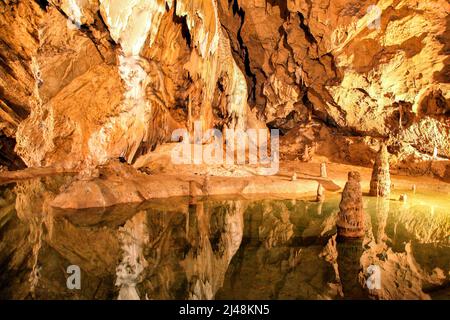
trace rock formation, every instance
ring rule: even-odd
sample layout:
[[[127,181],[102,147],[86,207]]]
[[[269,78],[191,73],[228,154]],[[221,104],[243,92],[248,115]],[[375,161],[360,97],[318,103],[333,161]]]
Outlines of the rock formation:
[[[448,18],[449,4],[443,1],[361,1],[357,4],[353,1],[291,1],[271,2],[243,0],[234,1],[232,14],[228,9],[228,1],[221,0],[220,18],[230,34],[239,33],[232,43],[241,56],[241,65],[245,66],[247,81],[252,102],[264,116],[268,123],[285,131],[297,131],[291,136],[286,135],[285,143],[292,143],[304,134],[306,140],[299,142],[297,149],[301,149],[312,139],[320,140],[318,153],[330,155],[342,161],[367,163],[373,158],[374,148],[370,139],[349,136],[350,132],[367,137],[392,136],[389,143],[397,146],[398,163],[433,153],[433,141],[449,150],[448,123],[448,55],[445,50],[448,45]],[[313,121],[319,126],[322,122],[341,129],[331,131],[332,138],[325,137],[326,129],[316,129],[313,136],[307,132],[310,128],[297,126],[308,122],[311,112]],[[411,162],[403,170],[410,170]],[[347,150],[347,144],[355,149]],[[449,153],[440,149],[440,154]],[[441,35],[433,38],[432,33]]]
[[[389,167],[407,175],[428,175],[450,182],[450,2],[446,0],[123,0],[0,0],[0,172],[33,167],[11,178],[32,177],[39,168],[48,173],[78,173],[17,182],[14,192],[0,188],[0,298],[131,298],[135,299],[286,298],[335,298],[351,296],[353,292],[378,298],[430,298],[449,283],[449,221],[447,208],[429,206],[429,213],[414,205],[416,185],[412,185],[413,196],[389,203],[390,183]],[[281,168],[289,172],[272,179],[257,177],[265,168],[230,166],[175,169],[170,157],[172,135],[178,128],[188,131],[187,141],[197,145],[211,142],[193,137],[195,127],[223,132],[227,129],[276,129],[280,131],[280,159],[298,161]],[[332,168],[327,174],[335,175],[335,163],[374,167],[369,192],[379,204],[364,214],[359,172],[349,172],[337,216],[324,196],[324,187],[335,186],[327,177],[325,163]],[[263,202],[248,204],[243,201],[205,201],[198,197],[235,193],[257,197],[258,193],[288,194],[317,193],[317,203]],[[385,288],[375,292],[359,292],[361,272],[376,263],[387,275]],[[83,291],[71,292],[65,286],[65,269],[68,262],[79,265],[86,281]],[[170,202],[170,206],[143,201],[162,197],[191,195],[187,203]],[[365,237],[362,245],[343,244],[335,239]],[[313,161],[310,180],[297,163]],[[65,209],[98,208],[69,215]],[[103,209],[103,207],[133,202],[142,204]],[[317,163],[322,163],[317,187]]]
[[[342,198],[339,207],[340,210],[338,214],[337,227],[338,236],[344,238],[360,238],[364,236],[365,232],[365,220],[362,199],[362,193],[360,183],[360,176],[359,172],[349,172],[347,182],[342,193]]]
[[[326,163],[321,163],[320,170],[320,177],[325,178],[327,178],[327,176]]]
[[[14,170],[25,166],[47,166],[82,169],[120,158],[131,164],[161,143],[169,142],[174,128],[186,128],[191,132],[195,121],[200,121],[203,128],[243,128],[262,124],[281,130],[285,156],[309,160],[316,154],[327,156],[333,161],[368,165],[376,150],[373,138],[385,138],[395,157],[393,166],[414,175],[430,171],[441,178],[450,179],[450,147],[448,50],[449,38],[448,15],[450,4],[445,0],[318,1],[186,0],[129,1],[93,0],[12,1],[2,0],[0,4],[0,142],[3,147],[0,163]],[[422,165],[423,161],[432,161],[436,145],[437,153],[431,167]]]
[[[82,168],[105,163],[109,159],[121,157],[131,163],[160,143],[169,141],[173,130],[180,127],[191,127],[194,121],[201,121],[204,128],[227,126],[246,129],[247,97],[245,78],[232,58],[228,37],[223,33],[218,19],[217,6],[214,0],[190,2],[176,1],[121,1],[91,1],[82,3],[62,0],[49,2],[40,6],[31,1],[1,3],[3,22],[11,20],[12,27],[30,31],[24,37],[10,40],[20,47],[25,40],[30,48],[20,59],[29,59],[27,78],[16,76],[27,88],[34,88],[32,94],[25,93],[28,100],[15,101],[12,97],[1,95],[6,107],[26,105],[26,110],[19,115],[7,115],[4,134],[17,138],[16,150],[28,166],[55,166],[67,168]],[[14,60],[8,60],[5,73],[13,68]],[[7,48],[7,54],[16,54],[12,45]],[[6,86],[6,94],[13,90]]]
[[[380,148],[374,163],[370,185],[370,189],[369,194],[372,196],[389,197],[390,193],[391,184],[389,167],[389,154],[386,145],[383,144]]]

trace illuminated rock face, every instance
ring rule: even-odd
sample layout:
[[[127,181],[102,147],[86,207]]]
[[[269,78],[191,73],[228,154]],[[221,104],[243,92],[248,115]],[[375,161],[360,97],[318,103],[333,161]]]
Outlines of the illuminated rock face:
[[[173,129],[186,127],[192,129],[194,121],[201,121],[204,128],[219,127],[246,129],[247,95],[245,77],[232,58],[228,37],[221,29],[215,1],[82,1],[53,1],[47,6],[30,5],[20,12],[22,5],[11,4],[11,12],[4,13],[8,19],[18,18],[17,29],[22,24],[36,31],[29,52],[29,69],[36,69],[35,74],[22,80],[36,88],[33,92],[35,99],[28,103],[26,111],[32,113],[25,121],[14,114],[6,118],[4,134],[17,137],[16,151],[28,166],[55,166],[67,168],[83,168],[105,163],[108,159],[121,157],[132,163],[141,155],[153,150],[156,145],[170,140]]]
[[[422,173],[427,169],[442,178],[450,178],[449,162],[424,168],[413,165],[414,160],[427,160],[436,146],[439,158],[450,158],[450,148],[448,48],[449,40],[448,14],[450,5],[446,0],[312,1],[198,0],[54,0],[47,3],[26,0],[18,2],[0,1],[0,25],[9,27],[1,28],[2,61],[0,68],[0,138],[7,137],[17,140],[16,152],[28,166],[56,166],[68,168],[82,168],[104,163],[109,159],[121,157],[132,163],[140,156],[169,140],[173,129],[185,127],[192,131],[194,121],[200,120],[204,128],[245,128],[251,121],[249,114],[286,134],[281,142],[287,145],[300,144],[286,153],[300,153],[307,149],[311,157],[315,153],[354,163],[369,165],[378,147],[372,138],[383,138],[395,153],[392,165],[411,173]],[[322,128],[311,133],[311,125]],[[13,159],[4,164],[11,166]]]
[[[315,152],[338,161],[371,165],[378,148],[369,137],[382,137],[388,140],[388,146],[395,146],[396,161],[392,164],[409,173],[427,172],[421,168],[413,169],[413,162],[424,161],[437,145],[441,156],[448,158],[450,149],[449,104],[448,46],[449,40],[448,14],[450,7],[448,1],[350,1],[346,0],[330,1],[267,1],[237,0],[231,10],[227,0],[220,0],[219,5],[220,18],[229,34],[240,34],[231,39],[234,48],[244,59],[236,59],[246,73],[251,105],[257,108],[266,122],[289,132],[281,141],[282,145],[297,145],[285,151],[289,154],[298,154],[314,140],[319,144]],[[310,113],[313,123],[326,128],[310,133]],[[433,168],[433,174],[448,178],[450,171],[446,174]],[[357,133],[358,138],[349,134]]]
[[[364,236],[365,232],[364,215],[360,182],[360,174],[357,172],[349,172],[347,182],[342,193],[342,198],[339,207],[338,219],[336,224],[337,226],[338,236],[344,238],[360,238]]]

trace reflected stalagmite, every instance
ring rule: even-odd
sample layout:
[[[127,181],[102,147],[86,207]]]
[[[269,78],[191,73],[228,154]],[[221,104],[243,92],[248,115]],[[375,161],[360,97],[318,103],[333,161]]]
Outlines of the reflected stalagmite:
[[[344,299],[362,299],[366,297],[365,293],[360,282],[359,273],[362,267],[360,261],[363,251],[363,245],[362,240],[357,239],[353,240],[338,241],[336,245],[337,253],[338,253],[337,260],[339,275],[342,287],[342,292],[344,296]]]
[[[386,145],[383,144],[380,148],[375,161],[373,168],[371,180],[370,185],[370,195],[375,196],[388,197],[390,193],[391,182],[390,178],[389,167],[389,154]]]
[[[325,192],[324,188],[320,182],[318,185],[316,200],[316,201],[321,202],[323,202],[325,199],[325,195],[324,190]]]
[[[388,237],[387,238],[386,232],[387,220],[389,215],[390,205],[389,200],[384,198],[379,198],[377,199],[376,208],[376,230],[375,234],[376,242],[379,244],[385,243]],[[374,230],[372,231],[375,231],[375,227]]]
[[[360,183],[360,176],[359,172],[348,172],[348,180],[344,188],[341,201],[339,206],[340,210],[338,214],[337,227],[338,236],[345,238],[358,238],[363,237],[365,232],[364,227],[364,216],[362,198],[362,193]]]
[[[141,298],[138,291],[136,289],[136,285],[142,281],[142,274],[147,264],[143,254],[143,249],[148,242],[148,238],[146,220],[146,211],[141,211],[128,221],[123,227],[119,229],[119,237],[123,253],[122,259],[116,270],[116,286],[120,287],[118,298],[120,300],[138,300]]]

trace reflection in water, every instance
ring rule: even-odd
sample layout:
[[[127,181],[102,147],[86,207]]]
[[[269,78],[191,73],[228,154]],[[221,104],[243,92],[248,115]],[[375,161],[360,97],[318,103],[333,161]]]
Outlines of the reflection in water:
[[[362,240],[355,239],[353,240],[347,239],[349,240],[339,240],[337,243],[337,261],[338,267],[342,288],[343,297],[347,299],[363,299],[367,296],[362,285],[360,276],[362,267],[360,261],[363,251],[363,244]]]
[[[449,239],[450,221],[448,204],[433,203],[433,210],[426,198],[414,193],[408,194],[408,202],[371,198],[364,198],[367,225],[364,239],[357,241],[336,241],[336,221],[340,195],[330,196],[323,202],[303,200],[275,200],[169,199],[103,209],[92,209],[79,211],[57,210],[47,205],[71,177],[57,177],[25,181],[0,188],[0,299],[285,299],[409,299],[450,298],[450,244]],[[67,269],[72,264],[81,268],[81,290],[71,290],[66,287]],[[381,269],[381,287],[368,289],[366,284],[368,268],[374,265]]]
[[[385,244],[388,239],[387,235],[386,234],[386,228],[389,211],[389,206],[390,202],[386,198],[378,197],[376,203],[376,242],[379,244]]]
[[[123,257],[116,270],[117,279],[115,285],[120,287],[118,299],[121,300],[139,300],[140,298],[138,293],[136,290],[136,284],[142,281],[140,277],[142,273],[147,265],[147,263],[143,255],[143,249],[148,242],[146,222],[146,215],[145,211],[141,211],[126,222],[124,226],[119,228],[118,236],[123,252]]]

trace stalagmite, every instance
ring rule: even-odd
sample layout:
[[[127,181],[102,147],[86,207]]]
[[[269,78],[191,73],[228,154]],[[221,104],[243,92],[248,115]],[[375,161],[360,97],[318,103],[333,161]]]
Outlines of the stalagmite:
[[[391,183],[389,169],[389,154],[386,145],[383,144],[380,148],[375,161],[373,168],[371,180],[370,185],[370,190],[369,194],[372,196],[388,197],[390,193],[390,189]]]
[[[291,181],[296,181],[297,180],[297,176],[295,172],[294,173],[291,178]]]
[[[301,160],[304,162],[308,162],[310,161],[312,157],[311,156],[311,147],[309,146],[305,146],[304,151],[302,155]]]
[[[321,163],[320,172],[320,176],[323,178],[327,178],[327,176],[326,163]]]
[[[362,193],[360,183],[360,172],[348,172],[348,180],[344,188],[341,201],[339,206],[340,210],[338,214],[337,227],[338,236],[345,238],[358,238],[363,237],[365,232],[364,217],[362,198]]]

